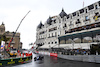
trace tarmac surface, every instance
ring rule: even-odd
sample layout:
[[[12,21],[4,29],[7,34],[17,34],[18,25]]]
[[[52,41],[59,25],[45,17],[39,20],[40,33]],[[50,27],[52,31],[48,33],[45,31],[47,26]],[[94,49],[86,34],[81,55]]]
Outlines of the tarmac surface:
[[[45,55],[43,60],[40,60],[34,61],[34,57],[38,56],[36,55],[38,54],[33,54],[33,57],[32,62],[24,64],[17,65],[13,66],[6,66],[9,67],[100,67],[100,64],[92,63],[85,62],[73,61],[63,59],[55,57],[49,56],[47,56]]]

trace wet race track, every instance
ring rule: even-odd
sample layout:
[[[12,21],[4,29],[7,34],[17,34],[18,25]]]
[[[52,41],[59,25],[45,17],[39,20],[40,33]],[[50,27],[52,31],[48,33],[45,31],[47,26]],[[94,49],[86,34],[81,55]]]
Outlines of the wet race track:
[[[40,61],[41,60],[35,61],[34,62],[34,58],[32,61],[32,62],[24,64],[22,64],[14,66],[5,66],[8,67],[100,67],[100,64],[92,63],[81,62],[71,61],[59,58],[55,57],[48,56],[44,56],[44,59]],[[33,53],[33,58],[35,57],[38,55],[34,54]]]

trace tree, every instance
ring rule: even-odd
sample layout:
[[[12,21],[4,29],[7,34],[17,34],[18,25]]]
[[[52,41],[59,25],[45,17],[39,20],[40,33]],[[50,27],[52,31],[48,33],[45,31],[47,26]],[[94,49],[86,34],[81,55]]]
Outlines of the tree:
[[[6,33],[2,34],[4,35],[0,35],[0,44],[1,46],[1,41],[5,41],[6,44],[7,42],[8,41],[12,38],[7,38],[6,35]]]

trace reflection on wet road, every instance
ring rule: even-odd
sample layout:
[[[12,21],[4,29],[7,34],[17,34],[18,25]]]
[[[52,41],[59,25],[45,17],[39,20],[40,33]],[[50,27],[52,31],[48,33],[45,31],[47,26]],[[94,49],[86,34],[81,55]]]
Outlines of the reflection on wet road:
[[[44,59],[42,61],[38,60],[39,61],[34,61],[34,58],[32,61],[32,62],[24,64],[16,65],[17,66],[12,66],[13,67],[100,67],[100,64],[91,63],[81,62],[75,61],[71,61],[59,58],[55,57],[48,56],[44,56]],[[38,55],[34,54],[33,53],[33,58],[36,56]],[[7,67],[9,67],[8,65]],[[11,67],[11,66],[10,66],[10,67]]]

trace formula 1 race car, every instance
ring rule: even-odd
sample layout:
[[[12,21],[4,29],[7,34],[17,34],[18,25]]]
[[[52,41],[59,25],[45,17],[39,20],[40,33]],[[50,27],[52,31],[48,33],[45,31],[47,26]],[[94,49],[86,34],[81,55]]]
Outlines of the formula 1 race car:
[[[44,58],[44,56],[40,55],[36,57],[34,57],[34,61],[39,60],[43,60]]]

